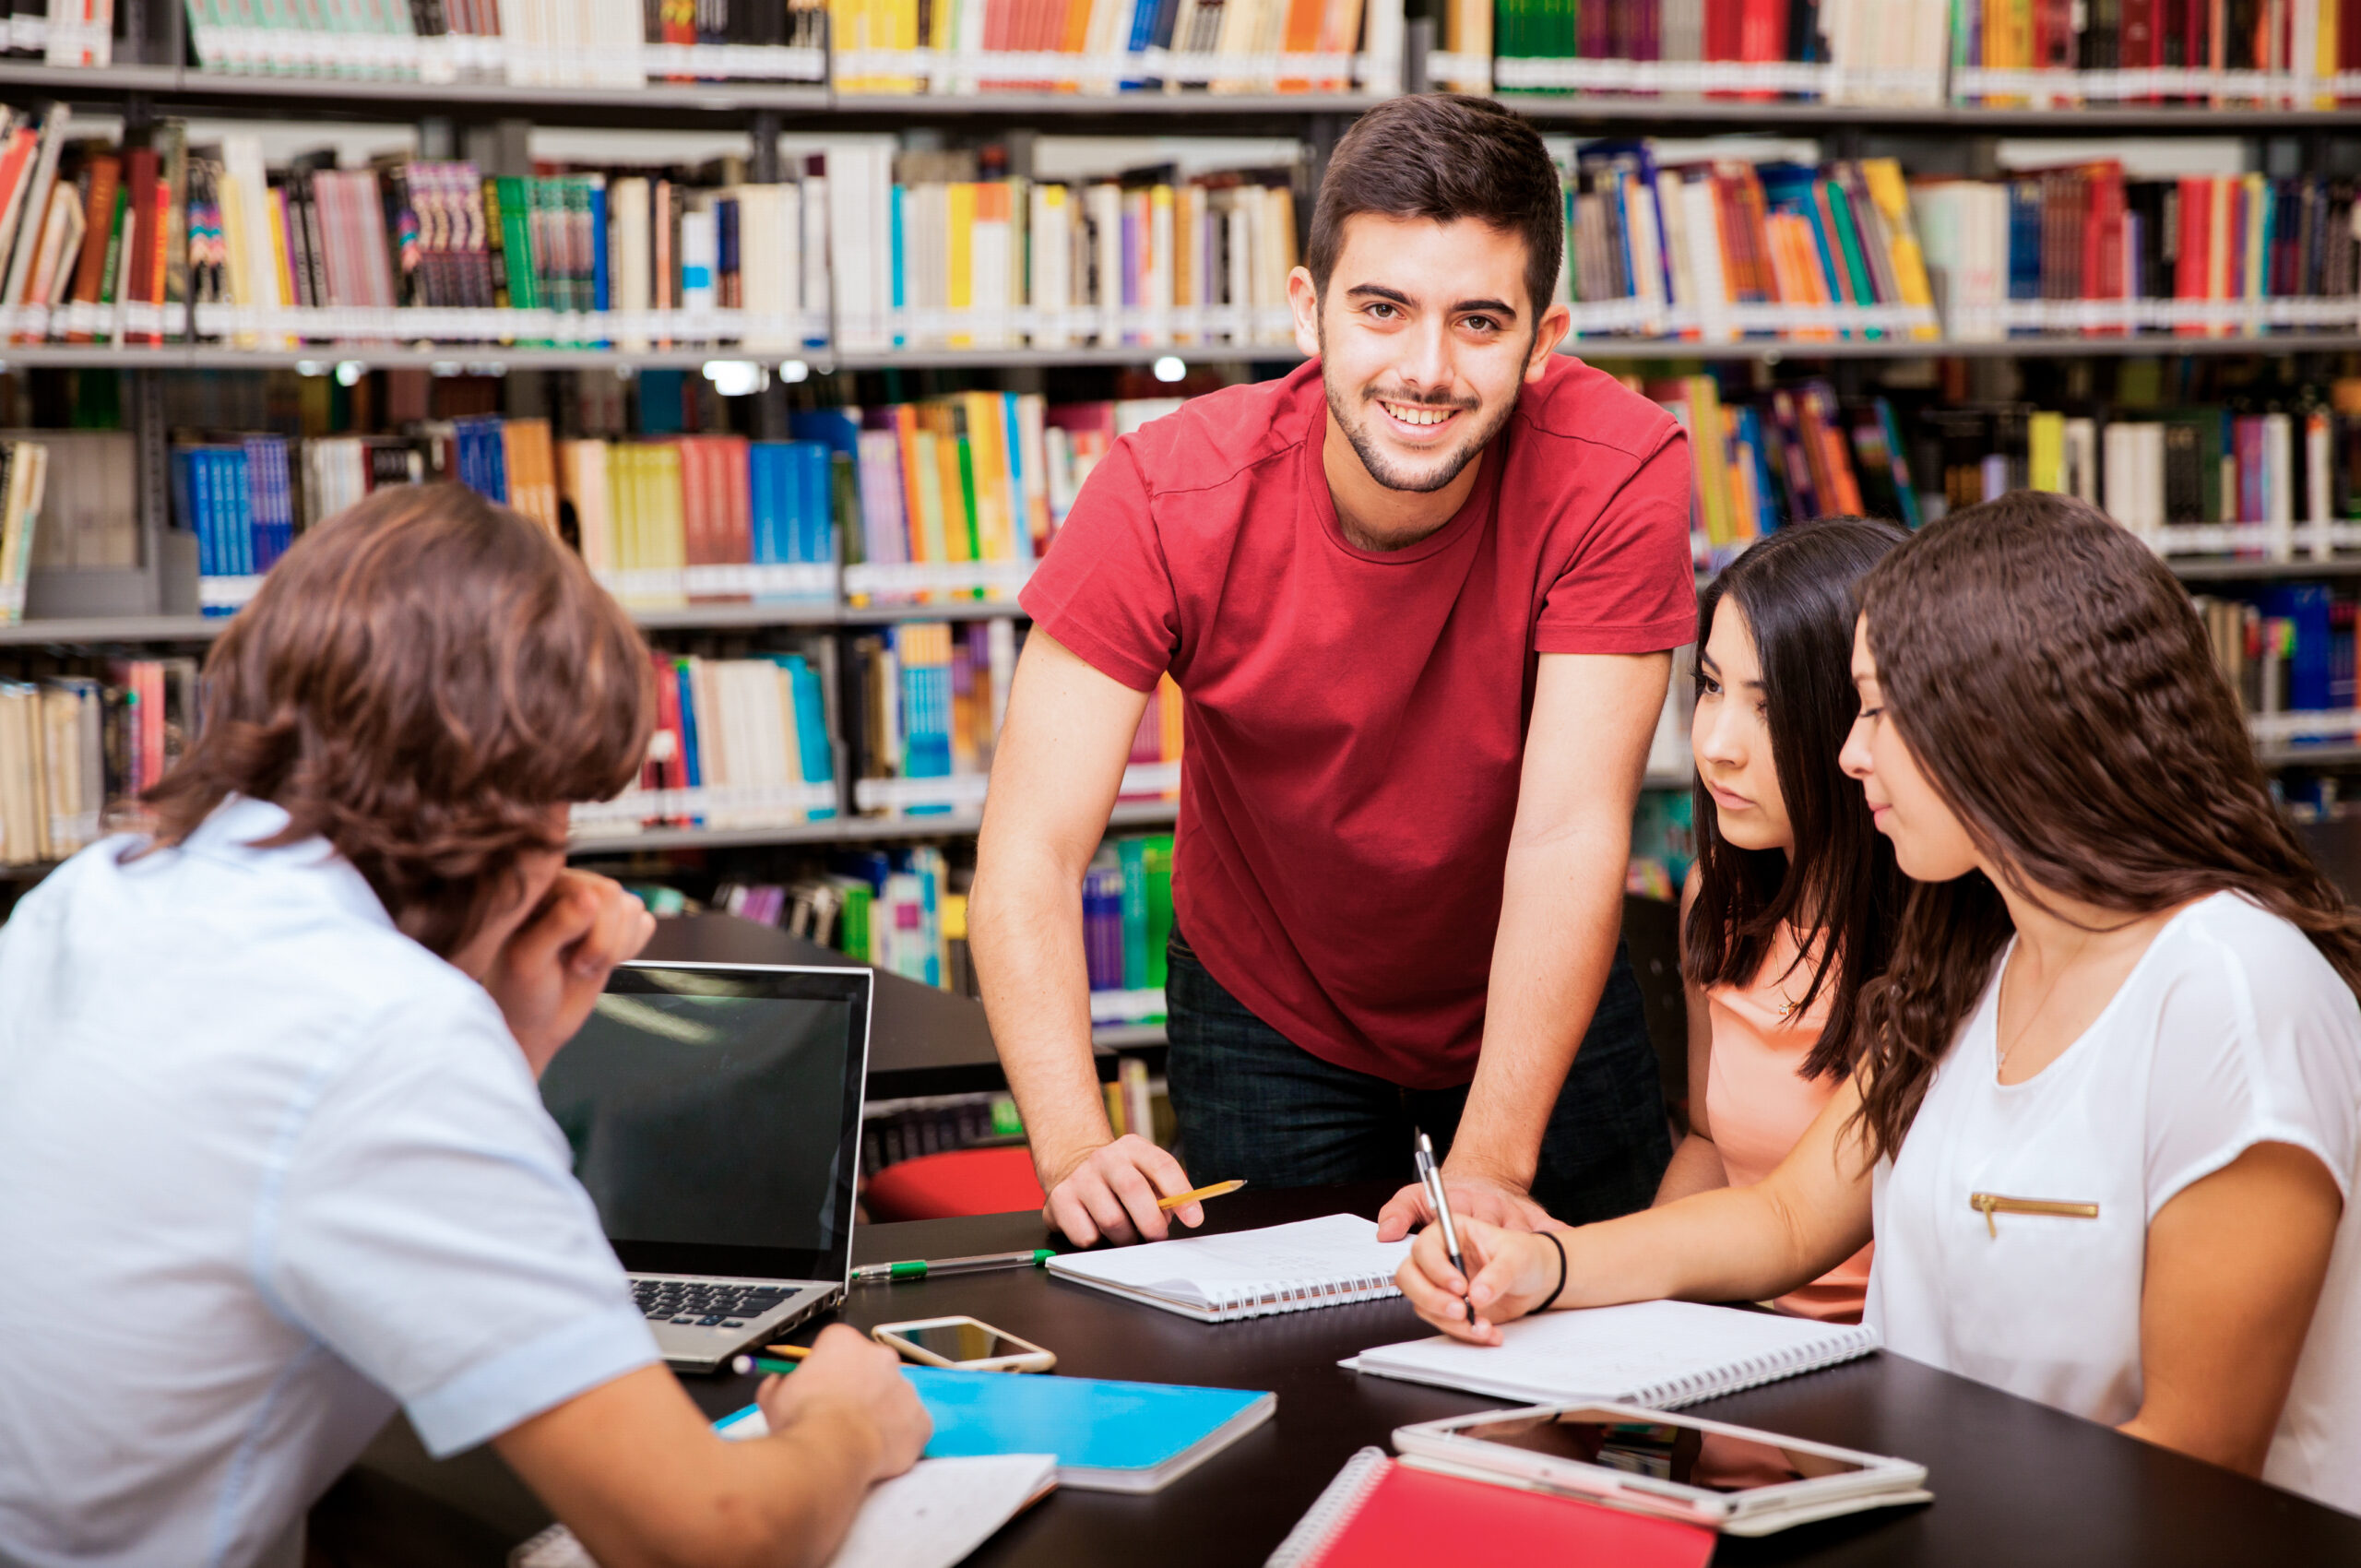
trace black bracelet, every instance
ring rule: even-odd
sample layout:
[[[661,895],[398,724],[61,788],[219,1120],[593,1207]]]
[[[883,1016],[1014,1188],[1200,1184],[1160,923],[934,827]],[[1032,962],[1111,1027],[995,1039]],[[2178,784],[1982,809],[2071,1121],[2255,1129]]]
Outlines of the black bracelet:
[[[1550,1241],[1557,1251],[1560,1266],[1557,1286],[1549,1294],[1532,1310],[1537,1312],[1548,1310],[1561,1295],[1567,1282],[1567,1260],[1562,1242],[1554,1231],[1543,1230],[1540,1234]]]

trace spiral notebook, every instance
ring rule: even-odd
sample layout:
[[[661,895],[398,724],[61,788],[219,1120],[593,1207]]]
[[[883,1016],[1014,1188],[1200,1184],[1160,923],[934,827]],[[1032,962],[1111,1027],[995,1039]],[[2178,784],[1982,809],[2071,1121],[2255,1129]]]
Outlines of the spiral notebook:
[[[1061,1254],[1047,1261],[1052,1275],[1204,1321],[1225,1322],[1398,1295],[1393,1277],[1410,1249],[1411,1241],[1378,1242],[1375,1221],[1342,1214],[1258,1229],[1184,1238],[1119,1249]]]
[[[1356,1454],[1272,1555],[1264,1568],[1437,1568],[1443,1564],[1615,1564],[1619,1568],[1704,1568],[1717,1539],[1710,1526],[1609,1509],[1589,1502],[1413,1468],[1370,1446]]]
[[[1659,1408],[1674,1408],[1869,1355],[1880,1343],[1873,1328],[1823,1323],[1769,1313],[1676,1301],[1655,1301],[1593,1309],[1550,1312],[1503,1325],[1503,1345],[1480,1347],[1441,1336],[1377,1348],[1341,1363],[1360,1372],[1538,1404],[1604,1400]]]

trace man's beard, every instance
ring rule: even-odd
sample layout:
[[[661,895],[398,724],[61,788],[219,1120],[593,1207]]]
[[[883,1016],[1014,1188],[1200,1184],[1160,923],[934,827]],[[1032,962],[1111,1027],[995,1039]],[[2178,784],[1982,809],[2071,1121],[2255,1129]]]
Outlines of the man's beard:
[[[1499,432],[1514,408],[1513,393],[1487,422],[1429,473],[1413,473],[1395,467],[1382,453],[1363,420],[1348,410],[1345,395],[1329,371],[1324,350],[1324,323],[1321,331],[1323,387],[1331,412],[1368,473],[1382,487],[1403,493],[1430,493],[1448,487]],[[1446,407],[1465,410],[1478,409],[1481,403],[1393,397],[1387,400],[1426,407]],[[1366,391],[1359,394],[1364,406],[1372,399]]]

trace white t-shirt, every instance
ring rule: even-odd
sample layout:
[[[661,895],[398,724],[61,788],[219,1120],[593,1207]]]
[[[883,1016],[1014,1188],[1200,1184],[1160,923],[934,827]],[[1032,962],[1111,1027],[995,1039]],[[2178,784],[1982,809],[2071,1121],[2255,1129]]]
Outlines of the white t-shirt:
[[[2236,895],[2217,894],[2179,911],[2161,932],[2084,1036],[2031,1080],[2008,1087],[1998,1083],[1997,1000],[1999,968],[1937,1073],[1898,1156],[1874,1171],[1875,1257],[1865,1314],[1893,1351],[2102,1422],[2117,1424],[2135,1416],[2143,1397],[2139,1324],[2147,1224],[2175,1195],[2260,1142],[2290,1143],[2319,1156],[2346,1197],[2326,1283],[2264,1470],[2266,1479],[2345,1510],[2361,1513],[2361,1244],[2353,1184],[2361,1146],[2361,1004],[2298,929]],[[1978,1212],[1970,1206],[1975,1194],[2099,1206],[2096,1218]]]
[[[233,799],[180,848],[123,863],[129,838],[93,845],[24,897],[0,936],[0,1562],[213,1568],[300,1562],[302,1515],[400,1404],[438,1456],[480,1443],[531,1416],[656,1359],[655,1345],[515,1040],[483,989],[396,930],[363,878],[320,840],[267,851],[248,847],[286,824],[279,807]]]

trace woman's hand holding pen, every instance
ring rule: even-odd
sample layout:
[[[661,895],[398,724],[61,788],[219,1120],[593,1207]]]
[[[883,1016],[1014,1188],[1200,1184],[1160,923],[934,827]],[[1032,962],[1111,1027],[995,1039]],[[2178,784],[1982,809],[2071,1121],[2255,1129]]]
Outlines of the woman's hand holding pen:
[[[1440,1226],[1430,1224],[1418,1235],[1409,1255],[1396,1273],[1396,1282],[1420,1316],[1452,1336],[1485,1346],[1501,1343],[1499,1324],[1525,1315],[1551,1295],[1560,1278],[1560,1253],[1552,1240],[1534,1232],[1506,1229],[1480,1219],[1465,1217],[1456,1219],[1462,1253],[1473,1275],[1472,1282],[1452,1265]]]

